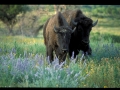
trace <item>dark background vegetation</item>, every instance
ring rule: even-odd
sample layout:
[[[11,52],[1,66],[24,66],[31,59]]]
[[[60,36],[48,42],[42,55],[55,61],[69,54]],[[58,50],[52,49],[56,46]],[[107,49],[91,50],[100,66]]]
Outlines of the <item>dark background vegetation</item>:
[[[120,5],[0,5],[0,33],[3,35],[22,35],[32,37],[37,37],[39,35],[39,31],[43,29],[42,28],[47,18],[48,18],[57,11],[61,11],[62,12],[66,10],[73,9],[81,9],[84,13],[85,14],[90,17],[105,18],[107,18],[120,19],[119,14],[120,16]],[[100,24],[99,25],[100,27]]]

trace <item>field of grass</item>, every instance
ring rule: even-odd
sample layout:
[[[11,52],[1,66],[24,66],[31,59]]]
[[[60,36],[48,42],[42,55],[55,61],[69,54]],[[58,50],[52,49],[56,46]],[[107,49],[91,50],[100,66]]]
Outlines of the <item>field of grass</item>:
[[[100,18],[97,26],[92,28],[94,29],[91,31],[90,40],[90,44],[93,53],[92,56],[86,57],[85,61],[81,61],[81,51],[77,59],[78,60],[76,64],[74,59],[67,58],[63,66],[63,63],[59,65],[57,60],[59,59],[55,58],[53,63],[49,65],[49,59],[45,57],[45,47],[43,38],[41,30],[40,33],[38,37],[37,38],[33,38],[22,36],[4,36],[0,35],[0,83],[0,87],[75,87],[84,88],[88,87],[95,88],[120,88],[120,35],[120,30],[119,32],[120,25],[119,21],[117,19],[107,18],[104,19]],[[92,19],[96,20],[96,17]]]

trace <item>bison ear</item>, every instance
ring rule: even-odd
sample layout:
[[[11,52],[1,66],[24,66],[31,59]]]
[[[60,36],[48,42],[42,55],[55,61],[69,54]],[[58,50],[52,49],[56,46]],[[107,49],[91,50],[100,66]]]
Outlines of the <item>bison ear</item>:
[[[59,32],[59,28],[55,26],[54,27],[54,32],[58,33]]]
[[[96,24],[97,26],[98,20],[96,20],[93,24],[92,22],[92,26],[93,28]]]

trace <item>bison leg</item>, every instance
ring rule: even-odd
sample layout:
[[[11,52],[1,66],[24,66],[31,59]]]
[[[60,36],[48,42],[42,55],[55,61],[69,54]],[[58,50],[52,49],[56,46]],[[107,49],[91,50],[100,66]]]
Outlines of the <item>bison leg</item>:
[[[74,51],[70,50],[69,51],[69,57],[71,58]]]
[[[88,46],[88,50],[86,51],[84,51],[85,56],[88,55],[92,55],[92,50],[90,46]]]
[[[69,53],[70,59],[71,57],[76,58],[76,55],[80,54],[79,53],[79,51],[75,50],[73,51],[69,51]]]
[[[53,49],[49,47],[47,47],[47,57],[49,57],[50,63],[53,61]]]
[[[59,55],[59,52],[57,48],[55,51],[55,53],[58,59]]]

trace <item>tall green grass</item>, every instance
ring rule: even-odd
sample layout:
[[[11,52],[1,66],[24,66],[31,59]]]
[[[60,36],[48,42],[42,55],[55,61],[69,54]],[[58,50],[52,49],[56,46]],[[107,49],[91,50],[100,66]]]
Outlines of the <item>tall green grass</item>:
[[[44,43],[43,38],[31,38],[20,36],[7,36],[9,37],[1,36],[0,38],[1,42],[0,43],[0,72],[1,70],[0,79],[0,87],[78,87],[82,88],[86,87],[99,88],[107,88],[105,87],[111,88],[116,87],[120,88],[120,82],[119,78],[120,74],[120,65],[119,67],[120,61],[120,46],[119,42],[113,42],[111,36],[112,35],[107,34],[95,33],[91,33],[91,38],[90,36],[91,41],[90,45],[91,45],[93,51],[92,56],[88,57],[85,61],[81,61],[81,51],[77,59],[78,59],[77,63],[68,58],[66,59],[66,63],[63,65],[58,65],[56,57],[55,59],[56,63],[55,61],[51,66],[46,60],[47,60],[45,56],[45,47]],[[68,60],[69,63],[67,63]]]
[[[0,41],[1,41],[0,44],[0,50],[1,50],[0,54],[3,55],[1,54],[6,54],[12,51],[13,52],[16,54],[16,57],[19,57],[19,55],[23,56],[25,52],[31,53],[34,54],[39,53],[37,54],[43,53],[41,54],[45,55],[45,47],[43,38],[39,39],[40,38],[29,38],[22,36],[15,36],[11,37],[13,36],[9,36],[7,37],[4,36],[0,37],[1,40]]]

